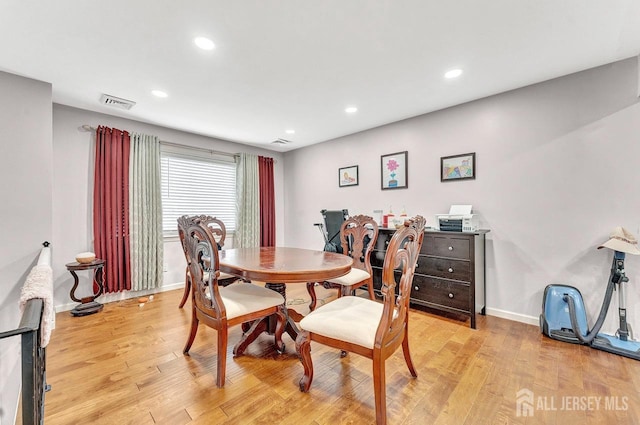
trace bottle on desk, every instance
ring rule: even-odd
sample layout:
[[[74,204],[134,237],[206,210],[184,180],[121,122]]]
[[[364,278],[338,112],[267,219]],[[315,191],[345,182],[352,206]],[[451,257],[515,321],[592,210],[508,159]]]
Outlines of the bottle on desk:
[[[387,222],[385,226],[384,227],[392,228],[395,224],[395,216],[392,210],[392,207],[390,206],[389,212],[387,215]]]
[[[408,217],[406,211],[406,207],[405,209],[404,205],[399,218],[399,222],[402,226],[403,225],[405,221],[406,221]]]

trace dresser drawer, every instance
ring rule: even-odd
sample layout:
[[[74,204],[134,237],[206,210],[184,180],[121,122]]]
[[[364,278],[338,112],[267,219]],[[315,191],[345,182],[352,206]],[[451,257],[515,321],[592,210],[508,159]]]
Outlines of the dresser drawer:
[[[444,258],[430,257],[420,256],[418,260],[418,264],[416,268],[416,273],[427,275],[468,282],[471,282],[471,263],[467,261]]]
[[[463,236],[432,234],[426,234],[422,245],[421,254],[429,255],[469,260],[471,253],[471,243],[472,239]]]
[[[433,304],[439,305],[464,311],[470,311],[470,290],[468,285],[452,282],[445,280],[415,274],[412,287],[411,298]]]
[[[453,312],[469,315],[471,328],[476,328],[476,313],[484,314],[485,304],[485,231],[471,232],[444,232],[433,230],[425,230],[423,244],[416,265],[415,275],[412,284],[411,302],[414,306],[421,305],[438,310]],[[385,253],[389,242],[395,231],[391,229],[381,229],[371,259],[373,273],[374,287],[379,297]]]

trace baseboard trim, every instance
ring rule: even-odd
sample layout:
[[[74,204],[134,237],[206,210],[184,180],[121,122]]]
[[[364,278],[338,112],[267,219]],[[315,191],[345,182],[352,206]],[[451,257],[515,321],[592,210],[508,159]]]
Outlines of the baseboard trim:
[[[98,302],[105,303],[115,302],[147,295],[183,288],[185,282],[177,282],[157,288],[139,291],[129,291],[105,294],[99,297]],[[492,316],[532,325],[539,326],[539,317],[530,316],[499,309],[491,308],[486,308],[486,314]],[[56,312],[70,311],[78,305],[77,303],[62,304],[55,307]]]
[[[530,316],[503,310],[491,308],[486,308],[486,314],[492,316],[523,323],[532,325],[539,326],[539,317]]]
[[[120,301],[124,300],[153,294],[177,289],[184,288],[184,282],[180,282],[161,286],[162,287],[138,291],[126,291],[122,292],[105,294],[98,297],[97,301],[103,304],[107,303]],[[55,306],[56,313],[60,312],[69,311],[76,307],[79,303],[69,303],[66,304]]]

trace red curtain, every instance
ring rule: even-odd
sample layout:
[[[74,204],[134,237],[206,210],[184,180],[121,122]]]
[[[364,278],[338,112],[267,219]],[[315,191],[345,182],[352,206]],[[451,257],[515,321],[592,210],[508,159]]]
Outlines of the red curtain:
[[[129,171],[130,137],[129,132],[100,126],[96,131],[96,145],[93,212],[94,246],[96,257],[105,260],[104,274],[105,280],[105,292],[117,292],[131,289],[129,238]]]
[[[273,158],[258,156],[259,181],[260,191],[260,246],[266,247],[269,246],[275,246],[275,201],[274,188],[273,165],[274,162]]]

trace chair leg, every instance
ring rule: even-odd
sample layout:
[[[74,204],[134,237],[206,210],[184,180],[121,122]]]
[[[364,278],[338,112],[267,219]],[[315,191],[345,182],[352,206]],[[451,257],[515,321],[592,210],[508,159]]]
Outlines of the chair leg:
[[[218,388],[224,387],[225,381],[227,352],[228,329],[225,325],[223,328],[217,331],[217,371],[216,384]]]
[[[277,350],[279,354],[283,354],[285,350],[285,346],[282,340],[282,336],[284,332],[286,323],[286,317],[281,307],[276,314],[276,320],[277,318],[274,334],[274,342]]]
[[[188,298],[190,292],[191,282],[189,275],[188,265],[185,274],[185,284],[184,293],[181,301],[178,308],[182,308],[185,304]]]
[[[311,340],[309,332],[305,331],[301,331],[296,339],[296,351],[301,362],[302,362],[304,369],[304,373],[299,382],[299,387],[301,392],[308,392],[313,379],[313,365],[310,352],[311,344]]]
[[[183,350],[183,354],[188,354],[197,333],[199,322],[196,313],[195,307],[196,306],[192,307],[192,317],[190,333],[188,337],[188,339]]]
[[[374,399],[375,397],[376,415],[376,425],[386,425],[386,391],[385,360],[379,355],[374,354],[373,363]]]
[[[417,373],[412,361],[409,348],[408,333],[408,328],[405,328],[404,338],[402,344],[403,353],[405,361],[411,374],[414,378],[417,377]],[[404,326],[408,327],[408,323]]]
[[[311,300],[309,307],[310,311],[314,311],[316,307],[317,303],[317,296],[315,292],[315,282],[307,282],[306,284],[307,290],[310,296]]]

